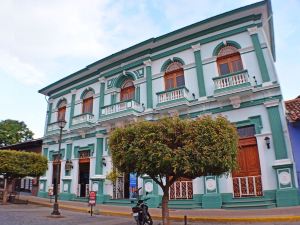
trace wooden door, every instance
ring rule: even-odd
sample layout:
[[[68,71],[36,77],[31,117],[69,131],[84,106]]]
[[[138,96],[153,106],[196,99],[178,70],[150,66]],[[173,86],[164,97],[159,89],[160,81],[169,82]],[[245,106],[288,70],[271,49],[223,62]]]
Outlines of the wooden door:
[[[262,196],[261,172],[257,145],[255,137],[246,137],[248,138],[243,138],[239,140],[238,161],[238,169],[233,172],[233,180],[234,196],[237,197],[258,196]]]

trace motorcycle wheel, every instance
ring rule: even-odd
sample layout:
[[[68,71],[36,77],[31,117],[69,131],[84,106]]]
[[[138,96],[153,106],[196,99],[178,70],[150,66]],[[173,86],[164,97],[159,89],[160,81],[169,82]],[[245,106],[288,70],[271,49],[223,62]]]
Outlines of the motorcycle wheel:
[[[145,224],[149,225],[153,225],[153,222],[151,217],[149,213],[147,211],[147,213],[144,218],[144,221],[143,225]]]

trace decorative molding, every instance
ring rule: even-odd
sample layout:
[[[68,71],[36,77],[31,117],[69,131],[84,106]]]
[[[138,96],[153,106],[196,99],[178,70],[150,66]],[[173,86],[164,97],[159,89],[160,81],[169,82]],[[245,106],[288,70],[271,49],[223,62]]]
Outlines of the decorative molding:
[[[72,94],[76,94],[77,90],[78,89],[73,89],[69,92]]]
[[[264,106],[267,108],[275,106],[278,106],[279,104],[279,99],[275,99],[268,101],[264,102]]]
[[[234,97],[229,97],[230,101],[231,105],[232,103],[233,108],[236,108],[234,109],[239,108],[240,108],[241,100],[240,96],[232,96]]]
[[[279,160],[275,160],[273,166],[274,167],[285,165],[291,165],[293,162],[292,163],[291,159],[281,159]]]
[[[201,46],[199,42],[198,44],[192,45],[191,47],[195,53],[195,51],[200,51],[201,50]]]
[[[253,35],[258,33],[258,27],[256,26],[254,27],[248,28],[247,30],[249,34],[249,35]]]
[[[149,59],[147,60],[142,63],[146,66],[151,66],[152,65],[152,61]]]

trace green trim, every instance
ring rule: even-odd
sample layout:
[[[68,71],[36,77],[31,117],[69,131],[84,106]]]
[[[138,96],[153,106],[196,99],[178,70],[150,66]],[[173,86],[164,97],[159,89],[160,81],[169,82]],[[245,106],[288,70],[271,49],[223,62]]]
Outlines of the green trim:
[[[44,157],[48,158],[48,148],[43,148],[43,153],[42,153]]]
[[[88,113],[82,113],[78,115],[73,116],[73,118],[79,117],[85,115],[93,115],[93,113],[92,113],[86,112]]]
[[[132,72],[135,74],[137,80],[138,79],[145,77],[144,76],[144,68],[139,69]]]
[[[94,144],[88,144],[88,145],[83,147],[77,146],[74,147],[74,158],[79,158],[79,153],[80,151],[84,151],[89,150],[90,152],[90,156],[92,156],[94,152]]]
[[[92,76],[88,75],[85,77],[78,78],[75,82],[77,83],[81,81],[81,79],[87,79],[87,77],[91,77],[95,75],[126,62],[130,61],[145,55],[154,53],[184,42],[220,30],[250,21],[256,21],[260,19],[262,15],[252,15],[241,18],[237,20],[222,24],[216,26],[205,30],[200,32],[195,33],[162,45],[157,47],[153,49],[149,48],[126,58],[124,57],[120,60],[115,61],[115,62],[103,67],[97,71],[94,72]],[[106,61],[119,55],[123,55],[124,53],[136,48],[138,46],[143,46],[141,45],[157,42],[162,36],[158,38],[153,38],[145,41],[139,44],[126,49],[107,57],[87,66],[87,67],[56,82],[38,91],[41,93],[46,92],[47,93],[43,93],[47,95],[57,92],[58,89],[62,89],[62,87],[57,88],[54,90],[48,93],[46,91],[50,88],[87,70],[91,67],[95,65]],[[117,69],[119,72],[125,69],[128,69],[127,65],[122,68]],[[208,21],[210,20],[205,20],[196,24],[195,26],[198,26],[204,22]],[[144,59],[134,66],[140,65],[148,58]],[[108,77],[110,72],[102,76]],[[183,30],[180,29],[175,32],[182,32]],[[190,30],[191,25],[186,28]],[[174,32],[172,32],[168,35],[173,35]],[[250,25],[255,27],[255,24]],[[225,15],[224,13],[220,15]]]
[[[262,122],[261,116],[259,115],[257,116],[248,117],[248,120],[239,121],[234,123],[236,126],[237,127],[241,127],[253,125],[255,126],[255,133],[257,134],[261,134],[261,131],[263,127]]]
[[[199,49],[198,51],[194,51],[194,55],[196,67],[197,81],[198,82],[199,94],[200,97],[206,96],[206,91],[205,86],[204,75],[202,61],[201,56],[201,52]]]
[[[205,176],[204,179],[204,186],[205,194],[215,194],[219,193],[218,177],[216,176]],[[208,190],[206,185],[206,181],[208,180],[211,179],[215,181],[216,185],[215,189],[213,190]]]
[[[288,158],[287,150],[285,140],[283,133],[283,129],[278,105],[277,106],[267,107],[267,110],[272,133],[273,144],[275,155],[276,160],[280,159],[284,159]]]
[[[136,78],[134,74],[135,73],[129,72],[125,72],[125,76],[124,74],[120,74],[118,78],[116,79],[114,83],[114,87],[119,88],[121,88],[122,84],[127,80],[129,79],[132,80],[136,80]]]
[[[259,41],[258,34],[256,33],[251,35],[252,42],[254,47],[258,63],[260,69],[261,75],[263,82],[267,82],[270,81],[270,78],[266,64],[262,49]]]
[[[99,119],[100,117],[102,112],[101,108],[104,106],[105,98],[104,100],[105,90],[105,83],[100,83],[100,89],[99,104]]]
[[[213,193],[209,194],[204,194],[202,197],[202,208],[207,209],[220,209],[222,206],[222,198],[221,194],[216,193]]]
[[[170,92],[181,89],[184,89],[189,92],[189,91],[185,86],[182,86],[174,88],[159,92],[156,93],[156,95],[158,95]]]
[[[76,95],[77,94],[72,94],[71,104],[70,113],[69,124],[69,128],[73,127],[72,126],[72,120],[74,116],[75,101]]]
[[[96,154],[95,171],[95,175],[99,175],[103,174],[103,165],[102,161],[103,151],[103,138],[97,138],[96,141],[97,139],[96,150]]]
[[[163,72],[165,72],[170,64],[174,62],[178,62],[182,64],[183,65],[185,65],[185,63],[181,58],[177,57],[173,57],[173,59],[169,59],[164,62],[162,66],[160,71]]]
[[[53,103],[49,103],[47,115],[47,124],[46,131],[48,129],[48,125],[51,123],[51,119],[52,111]]]
[[[135,90],[135,101],[138,103],[140,103],[140,86],[137,86]]]
[[[72,156],[72,144],[67,144],[66,147],[66,160],[71,160]]]
[[[86,94],[87,93],[91,91],[91,93],[92,91],[94,95],[95,93],[95,92],[93,88],[89,87],[85,89],[82,93],[80,97],[80,99],[83,99]]]
[[[238,43],[234,41],[230,40],[227,41],[226,39],[226,45],[222,42],[217,45],[213,51],[213,56],[217,56],[222,48],[228,45],[231,46],[232,46],[238,49],[241,49],[241,45]]]
[[[189,101],[184,97],[177,99],[164,102],[160,103],[159,103],[155,106],[159,107],[164,106],[177,102],[182,102],[186,101],[188,104]],[[179,105],[175,106],[176,107]]]
[[[299,200],[298,189],[294,188],[288,188],[290,189],[285,189],[277,190],[276,193],[276,199],[277,207],[283,207],[296,206],[299,204]]]
[[[153,93],[152,86],[152,70],[151,66],[146,66],[146,83],[147,99],[147,108],[153,108],[153,96],[152,91]]]
[[[60,104],[64,101],[65,101],[67,105],[67,101],[65,97],[64,97],[62,98],[57,102],[56,107],[57,108],[58,108]]]

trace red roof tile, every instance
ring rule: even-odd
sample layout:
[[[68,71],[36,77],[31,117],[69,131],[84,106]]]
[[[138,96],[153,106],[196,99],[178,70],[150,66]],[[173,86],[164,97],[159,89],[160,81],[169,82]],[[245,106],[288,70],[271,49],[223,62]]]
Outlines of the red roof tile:
[[[286,110],[287,112],[287,116],[288,120],[292,122],[299,121],[300,121],[300,97],[299,95],[296,99],[285,101]]]

